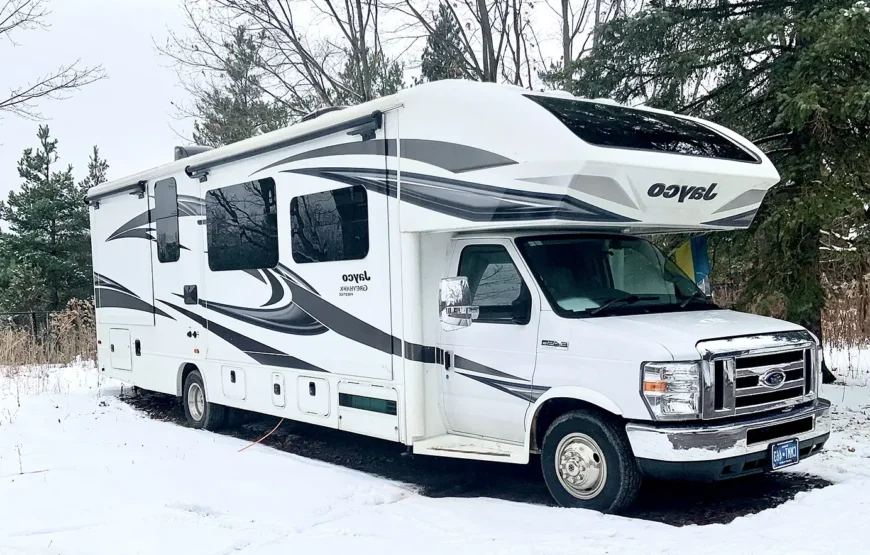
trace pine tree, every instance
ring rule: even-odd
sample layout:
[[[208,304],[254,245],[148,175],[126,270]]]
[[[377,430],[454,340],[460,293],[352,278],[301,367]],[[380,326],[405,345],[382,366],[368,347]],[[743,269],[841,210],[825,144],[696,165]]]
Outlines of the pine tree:
[[[461,42],[461,32],[459,24],[450,8],[444,3],[440,3],[438,11],[434,19],[433,31],[428,35],[422,56],[421,71],[421,81],[429,82],[447,79],[469,78]]]
[[[259,69],[259,44],[245,27],[238,27],[225,47],[228,54],[218,84],[198,93],[195,105],[197,116],[193,137],[196,144],[216,147],[229,144],[286,126],[288,122],[288,115],[283,106],[264,98]]]
[[[636,16],[617,20],[601,29],[594,53],[577,64],[573,92],[588,97],[608,96],[629,103],[644,102],[653,106],[712,119],[749,137],[770,156],[782,176],[781,182],[769,193],[750,231],[716,235],[720,257],[727,257],[726,268],[743,283],[740,306],[786,318],[800,324],[821,337],[821,314],[825,301],[820,260],[821,236],[830,232],[849,237],[867,229],[865,206],[870,198],[870,141],[870,64],[870,11],[865,1],[843,0],[697,0],[689,5],[671,0],[656,0]],[[841,255],[848,256],[852,249],[843,249]]]
[[[83,202],[83,191],[85,187],[104,181],[107,164],[100,158],[96,147],[92,156],[88,177],[78,185],[74,182],[71,165],[58,171],[54,169],[58,161],[57,140],[51,139],[48,126],[40,126],[38,133],[39,148],[25,150],[18,166],[18,172],[23,181],[19,191],[11,191],[6,202],[0,201],[0,218],[8,224],[9,231],[0,235],[0,252],[3,256],[0,268],[0,306],[8,310],[57,310],[63,308],[71,298],[85,299],[92,297],[92,278],[88,211]]]

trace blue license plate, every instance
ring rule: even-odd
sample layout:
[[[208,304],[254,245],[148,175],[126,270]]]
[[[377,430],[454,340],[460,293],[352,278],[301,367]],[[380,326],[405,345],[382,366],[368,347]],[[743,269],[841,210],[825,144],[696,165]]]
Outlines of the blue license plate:
[[[772,470],[775,470],[794,465],[799,462],[800,454],[799,442],[797,438],[775,443],[770,445]]]

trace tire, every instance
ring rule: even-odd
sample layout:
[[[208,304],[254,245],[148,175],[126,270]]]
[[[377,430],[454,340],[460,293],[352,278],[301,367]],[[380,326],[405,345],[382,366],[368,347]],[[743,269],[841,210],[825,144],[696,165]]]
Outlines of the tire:
[[[226,407],[214,403],[208,402],[202,376],[198,370],[194,370],[185,378],[182,397],[184,411],[187,422],[194,428],[212,431],[220,429],[226,423]]]
[[[541,452],[541,462],[544,479],[552,496],[560,506],[589,509],[606,513],[619,513],[628,507],[635,500],[641,484],[641,474],[624,430],[614,419],[602,414],[583,411],[572,411],[556,419],[545,434]]]

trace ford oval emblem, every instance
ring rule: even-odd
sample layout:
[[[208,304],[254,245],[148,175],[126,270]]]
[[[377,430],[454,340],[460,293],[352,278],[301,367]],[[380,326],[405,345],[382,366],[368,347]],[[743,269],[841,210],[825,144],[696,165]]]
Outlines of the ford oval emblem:
[[[768,371],[760,377],[759,382],[762,386],[773,389],[777,389],[785,383],[786,379],[786,375],[782,370],[776,369]]]

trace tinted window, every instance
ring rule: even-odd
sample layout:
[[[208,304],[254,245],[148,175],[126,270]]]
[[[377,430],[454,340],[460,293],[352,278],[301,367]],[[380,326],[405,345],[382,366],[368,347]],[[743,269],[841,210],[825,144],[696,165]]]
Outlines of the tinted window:
[[[291,201],[292,254],[295,262],[305,263],[363,259],[367,256],[369,248],[367,198],[365,187],[356,186],[295,197]]]
[[[155,225],[158,261],[162,263],[174,262],[179,260],[180,256],[179,235],[177,202],[177,187],[174,177],[156,182],[154,187],[155,195],[155,205],[152,215]]]
[[[757,158],[724,136],[699,123],[671,115],[594,102],[527,95],[530,99],[544,107],[554,115],[577,136],[588,143],[599,146],[656,151],[749,162],[758,162]]]
[[[530,318],[531,306],[531,296],[508,252],[502,245],[473,245],[463,249],[460,261],[458,275],[468,277],[473,305],[479,306],[481,312],[476,322],[527,324]]]
[[[268,178],[209,191],[206,196],[208,259],[212,271],[255,269],[276,267],[278,261],[277,217],[274,179]]]

